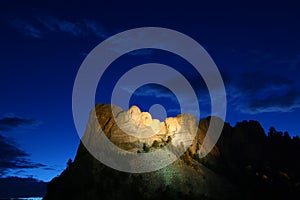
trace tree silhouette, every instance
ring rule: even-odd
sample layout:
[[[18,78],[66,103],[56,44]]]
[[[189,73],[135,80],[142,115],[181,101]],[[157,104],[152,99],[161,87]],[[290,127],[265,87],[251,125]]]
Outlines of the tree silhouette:
[[[69,158],[67,162],[67,168],[69,168],[72,164],[73,163],[71,158]]]

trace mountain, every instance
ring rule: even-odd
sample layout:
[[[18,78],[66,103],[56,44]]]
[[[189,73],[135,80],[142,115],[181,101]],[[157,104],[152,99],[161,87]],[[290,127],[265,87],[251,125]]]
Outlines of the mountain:
[[[297,158],[300,152],[300,141],[298,137],[291,139],[287,133],[278,132],[272,127],[267,136],[258,121],[245,121],[238,123],[233,127],[225,122],[221,136],[217,143],[207,156],[199,159],[199,154],[210,122],[213,117],[208,117],[197,122],[194,116],[187,114],[182,114],[172,118],[168,118],[163,122],[153,118],[148,112],[141,112],[139,108],[133,105],[127,112],[116,106],[107,104],[98,104],[92,112],[85,132],[73,163],[69,163],[69,165],[60,176],[54,178],[48,185],[44,200],[59,199],[189,199],[252,199],[256,198],[281,199],[300,199],[300,162]],[[121,155],[126,154],[124,150],[140,155],[148,155],[157,152],[168,155],[155,161],[138,162],[133,159],[124,164],[118,160],[112,162],[114,155]],[[116,168],[123,168],[127,170],[136,170],[136,173],[123,172],[109,167],[96,159],[95,157],[101,158],[103,152],[99,153],[99,149],[106,151],[110,146],[103,142],[107,138],[120,149],[104,157]],[[168,161],[175,156],[179,159],[167,166],[157,170],[144,173],[137,173],[141,170],[148,170],[159,166],[161,162]],[[214,118],[217,122],[222,119]],[[103,130],[104,135],[99,133]]]

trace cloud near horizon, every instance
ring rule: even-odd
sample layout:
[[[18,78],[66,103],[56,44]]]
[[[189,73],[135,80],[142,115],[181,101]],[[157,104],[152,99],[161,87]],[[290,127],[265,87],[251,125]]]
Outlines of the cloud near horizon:
[[[232,82],[227,85],[227,93],[229,105],[234,107],[241,112],[247,114],[256,114],[270,112],[290,112],[297,108],[300,108],[300,93],[295,86],[295,82],[281,76],[269,73],[259,72],[252,72],[248,73],[244,73],[239,76],[239,78]]]
[[[282,94],[273,94],[262,99],[254,99],[249,102],[248,107],[248,112],[252,113],[273,112],[291,112],[295,109],[300,107],[300,98],[299,91],[295,90],[291,90],[286,93]]]
[[[10,171],[14,174],[24,173],[26,171],[23,169],[29,169],[40,168],[44,170],[55,170],[43,164],[31,161],[30,156],[27,152],[20,148],[18,144],[11,138],[0,134],[0,177],[1,177],[7,174],[11,174]],[[14,132],[17,130],[30,129],[35,128],[41,124],[41,122],[37,120],[25,118],[17,117],[13,114],[9,114],[9,116],[0,119],[0,132],[6,133],[9,132]]]
[[[23,150],[19,148],[15,141],[13,139],[0,135],[0,177],[6,174],[12,170],[32,169],[33,168],[44,168],[47,166],[45,165],[40,163],[36,163],[29,160],[29,154]]]
[[[105,39],[111,35],[104,27],[97,22],[90,20],[85,19],[76,21],[67,20],[57,17],[50,15],[40,15],[26,20],[17,18],[9,22],[17,31],[26,36],[40,39],[44,37],[48,33],[59,33],[59,32],[67,34],[77,38],[81,38],[85,37],[94,36],[98,38]]]

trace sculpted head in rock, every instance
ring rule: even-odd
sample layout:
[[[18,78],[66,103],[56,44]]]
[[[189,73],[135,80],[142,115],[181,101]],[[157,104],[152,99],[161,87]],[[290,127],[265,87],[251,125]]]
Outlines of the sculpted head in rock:
[[[139,124],[143,126],[150,126],[152,123],[152,117],[150,113],[146,112],[142,112],[140,115],[140,122]]]
[[[179,131],[181,127],[179,122],[177,118],[171,117],[170,118],[166,118],[165,122],[166,124],[167,131],[170,133],[175,133],[179,132]]]
[[[134,105],[130,107],[128,111],[129,114],[131,118],[134,123],[138,123],[140,119],[141,111],[137,106]]]
[[[136,106],[131,106],[129,110],[128,109],[128,113],[130,117],[131,118],[133,123],[139,126],[150,126],[152,123],[152,117],[150,113],[146,112],[141,112],[141,110]]]

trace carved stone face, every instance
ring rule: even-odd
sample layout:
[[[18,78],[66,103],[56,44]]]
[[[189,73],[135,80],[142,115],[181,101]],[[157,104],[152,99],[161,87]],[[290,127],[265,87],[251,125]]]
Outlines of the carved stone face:
[[[141,111],[137,106],[131,106],[129,110],[128,111],[129,114],[134,123],[135,123],[139,122]]]
[[[128,113],[134,124],[138,125],[139,126],[150,126],[152,123],[152,117],[150,113],[146,112],[141,112],[141,110],[136,106],[131,106],[129,110],[128,109]]]
[[[139,124],[143,126],[150,126],[152,123],[152,115],[151,117],[150,113],[146,112],[142,112],[140,116],[140,122]]]
[[[175,118],[169,117],[171,118],[167,118],[165,121],[167,129],[168,132],[171,133],[175,133],[179,132],[179,131],[181,127],[179,123],[177,118]]]

